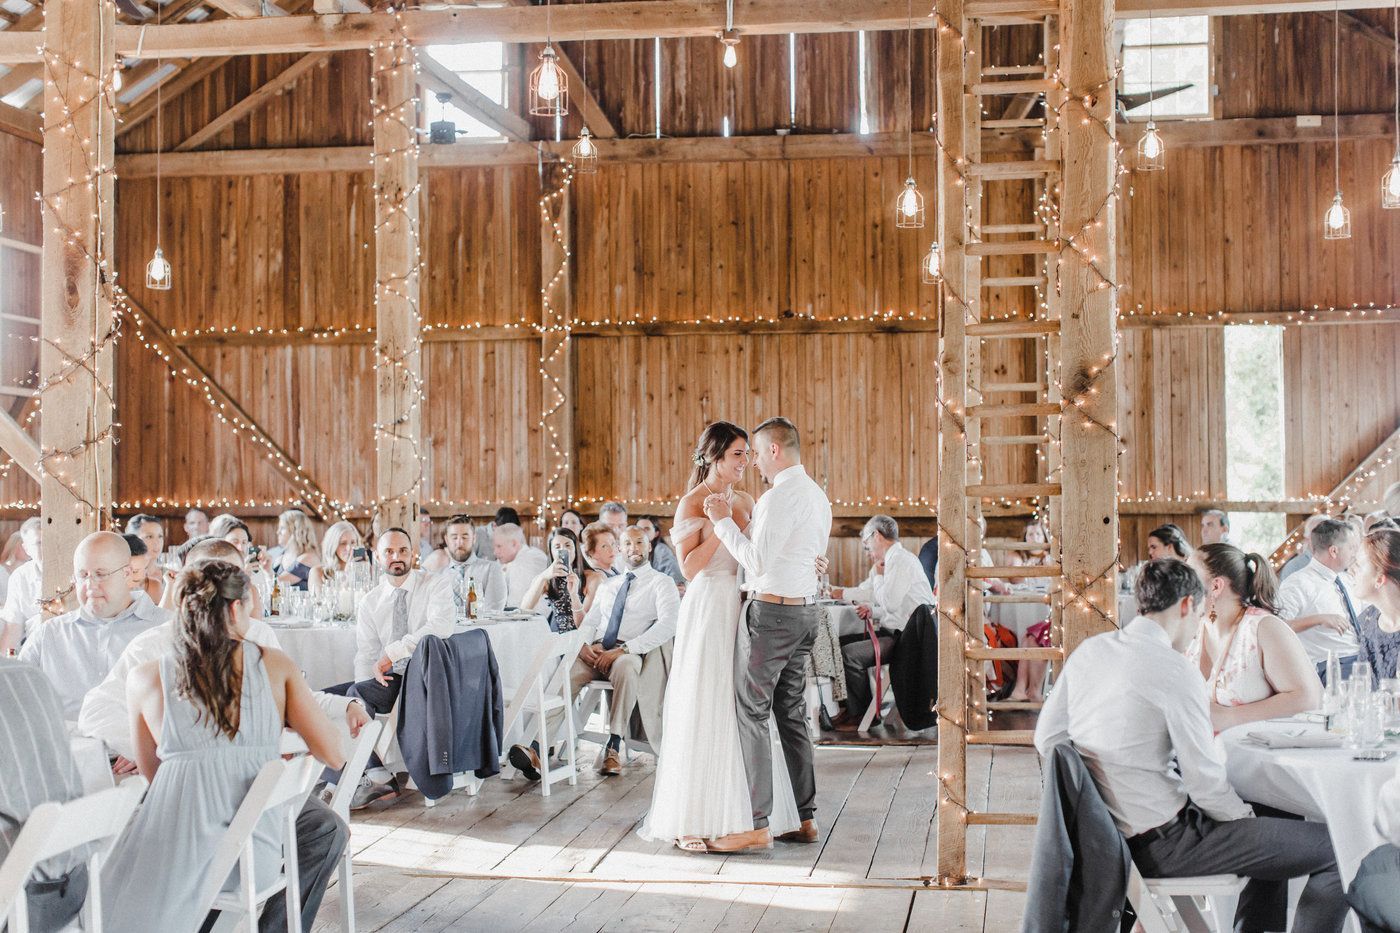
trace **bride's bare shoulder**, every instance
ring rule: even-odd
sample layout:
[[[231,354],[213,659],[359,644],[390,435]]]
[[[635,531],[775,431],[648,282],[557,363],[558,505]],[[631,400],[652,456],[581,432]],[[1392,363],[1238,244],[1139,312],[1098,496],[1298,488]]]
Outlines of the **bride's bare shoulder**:
[[[704,517],[704,508],[705,491],[703,486],[696,486],[684,494],[677,503],[675,519]]]

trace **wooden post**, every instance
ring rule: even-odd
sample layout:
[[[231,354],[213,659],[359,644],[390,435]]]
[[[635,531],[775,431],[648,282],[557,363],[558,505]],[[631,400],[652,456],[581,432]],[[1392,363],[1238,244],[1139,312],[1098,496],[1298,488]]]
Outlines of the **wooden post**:
[[[421,320],[419,310],[419,180],[416,130],[416,75],[414,51],[407,41],[398,39],[378,44],[372,51],[373,132],[375,185],[376,329],[375,341],[377,483],[375,525],[379,531],[393,526],[413,530],[417,496],[422,485],[421,418],[423,383],[421,375]]]
[[[1060,383],[1066,406],[1061,420],[1063,559],[1064,581],[1063,637],[1066,655],[1085,639],[1114,625],[1118,550],[1117,482],[1116,339],[1115,185],[1117,168],[1114,133],[1114,72],[1110,44],[1114,14],[1113,0],[1061,0],[1062,45],[1060,69],[1069,94],[1062,121],[1061,240],[1058,269],[1061,291]]]
[[[940,384],[938,508],[939,538],[938,584],[939,636],[938,723],[939,782],[938,813],[938,877],[941,882],[959,883],[966,875],[966,794],[965,739],[967,728],[967,659],[970,625],[966,615],[967,513],[967,440],[965,430],[967,391],[966,329],[970,282],[969,267],[977,262],[966,254],[965,190],[958,163],[966,157],[963,0],[938,0],[935,9],[937,36],[936,66],[938,155],[935,235],[942,249]]]
[[[103,526],[111,499],[113,407],[111,256],[114,196],[114,103],[110,89],[115,59],[114,4],[100,0],[49,4],[44,11],[44,147],[42,204],[40,444],[43,458],[41,487],[43,598],[64,597],[71,588],[72,555],[81,538]]]
[[[571,167],[562,164],[546,162],[541,165],[541,191],[540,198],[541,244],[540,286],[542,321],[540,372],[544,381],[541,422],[545,458],[543,491],[538,519],[542,524],[567,507],[572,492],[573,410],[573,362],[569,330],[572,318],[571,231]]]

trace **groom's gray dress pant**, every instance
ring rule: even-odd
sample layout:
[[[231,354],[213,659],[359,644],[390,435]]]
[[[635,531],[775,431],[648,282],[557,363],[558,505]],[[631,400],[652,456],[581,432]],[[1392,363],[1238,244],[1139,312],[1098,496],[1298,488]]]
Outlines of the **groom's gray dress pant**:
[[[812,744],[807,731],[805,698],[806,660],[815,640],[819,610],[815,605],[782,605],[753,600],[746,603],[743,620],[750,637],[750,649],[746,658],[740,651],[736,680],[736,699],[740,741],[749,781],[755,829],[767,827],[773,804],[773,762],[768,722],[770,713],[774,714],[800,817],[811,820],[815,812],[815,785]]]

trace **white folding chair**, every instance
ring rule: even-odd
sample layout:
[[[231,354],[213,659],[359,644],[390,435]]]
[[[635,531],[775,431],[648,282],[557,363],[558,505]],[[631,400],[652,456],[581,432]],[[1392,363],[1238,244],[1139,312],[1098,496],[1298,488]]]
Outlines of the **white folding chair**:
[[[1128,897],[1146,933],[1227,933],[1232,927],[1231,921],[1215,909],[1214,900],[1239,896],[1247,881],[1237,875],[1220,875],[1151,879],[1145,879],[1133,863],[1130,867]]]
[[[341,774],[341,778],[330,801],[330,809],[348,824],[351,801],[384,726],[379,720],[374,719],[362,727],[360,734],[356,739]],[[352,849],[348,844],[338,870],[342,929],[350,933],[356,930],[353,891]]]
[[[510,738],[518,727],[523,743],[527,743],[532,734],[540,750],[541,795],[550,796],[552,783],[567,779],[570,785],[577,785],[576,741],[577,737],[572,713],[573,703],[570,671],[582,645],[582,632],[576,630],[550,638],[538,651],[529,670],[518,686],[506,711],[503,734],[503,748],[508,749],[512,743]],[[549,713],[560,712],[564,725],[565,765],[550,767]]]
[[[255,930],[262,905],[280,892],[287,898],[287,928],[290,933],[302,933],[296,823],[300,810],[323,766],[313,757],[309,755],[288,761],[274,759],[263,766],[218,844],[206,878],[201,902],[220,912],[214,931],[233,931],[245,925],[247,930]],[[256,887],[254,833],[262,816],[284,805],[282,842],[283,862],[278,876],[260,889]],[[223,893],[222,888],[236,865],[239,870],[239,882],[234,892]]]
[[[42,862],[85,845],[99,843],[87,859],[88,891],[83,910],[83,929],[89,933],[99,933],[102,927],[100,874],[103,862],[133,814],[147,786],[145,779],[132,779],[123,784],[63,803],[49,802],[36,807],[24,824],[11,850],[0,867],[0,918],[8,918],[9,933],[29,933],[28,906],[25,887],[36,867]]]
[[[588,724],[594,713],[600,715],[604,722],[608,721],[614,688],[611,682],[605,678],[599,678],[585,684],[579,695],[576,706],[577,714],[575,729],[578,737],[605,747],[611,736],[607,731],[599,732],[588,728]],[[625,757],[630,762],[638,751],[656,756],[649,742],[624,736],[622,744]],[[600,749],[599,758],[604,753]]]
[[[876,695],[878,685],[875,668],[869,669],[868,674],[872,699],[866,710],[858,727],[858,731],[864,733],[868,730],[876,717],[882,713],[886,698],[893,699],[893,693],[888,664],[883,664],[880,669],[880,675],[883,688],[880,695]]]

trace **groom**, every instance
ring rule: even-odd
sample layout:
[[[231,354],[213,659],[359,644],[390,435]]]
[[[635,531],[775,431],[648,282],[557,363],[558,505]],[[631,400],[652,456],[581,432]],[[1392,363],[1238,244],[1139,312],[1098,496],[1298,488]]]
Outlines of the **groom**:
[[[747,664],[735,671],[740,740],[750,786],[754,830],[725,836],[708,843],[711,852],[728,853],[771,848],[772,837],[767,824],[773,807],[773,764],[769,728],[770,712],[774,712],[802,826],[779,839],[812,844],[819,838],[814,818],[816,795],[811,743],[806,728],[805,669],[818,624],[816,559],[827,550],[832,514],[828,498],[801,465],[799,433],[791,421],[778,416],[764,422],[754,431],[753,442],[758,470],[773,487],[757,501],[747,537],[733,521],[729,502],[715,494],[706,499],[705,510],[719,538],[744,569],[748,596],[742,619],[752,639]]]

